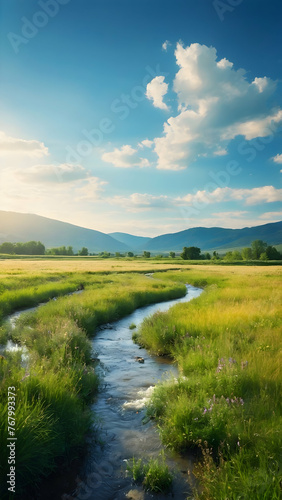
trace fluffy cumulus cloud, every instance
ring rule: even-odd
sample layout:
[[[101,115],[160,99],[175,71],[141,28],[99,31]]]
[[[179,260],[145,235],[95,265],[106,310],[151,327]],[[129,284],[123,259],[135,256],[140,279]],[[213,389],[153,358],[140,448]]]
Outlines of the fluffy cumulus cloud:
[[[165,78],[164,76],[157,76],[149,83],[148,83],[146,91],[146,95],[148,99],[153,101],[153,105],[158,108],[165,110],[168,110],[168,107],[163,100],[163,97],[167,94],[168,88],[168,84],[164,82]]]
[[[55,165],[57,164],[47,164],[43,165],[36,165],[17,172],[16,173],[19,178],[25,182],[32,183],[59,183],[57,182],[66,183],[75,181],[89,177],[90,173],[83,167],[79,165],[63,164]]]
[[[246,205],[258,205],[262,203],[269,203],[278,201],[282,201],[282,189],[277,189],[272,186],[265,186],[251,189],[240,188],[218,187],[212,191],[204,190],[199,190],[194,193],[190,193],[184,196],[175,198],[163,195],[157,196],[145,193],[146,194],[136,193],[132,194],[128,197],[117,196],[111,199],[109,203],[115,203],[130,211],[142,211],[152,209],[168,209],[180,207],[192,207],[197,210],[201,210],[210,205],[225,202],[242,202]],[[243,215],[245,211],[233,212],[233,214],[237,214]],[[225,212],[229,214],[232,212]]]
[[[36,140],[27,140],[13,137],[9,136],[4,132],[0,130],[0,155],[26,155],[32,157],[40,157],[48,155],[48,149],[43,143]]]
[[[275,163],[282,164],[282,154],[278,154],[272,158]]]
[[[268,102],[270,96],[274,93],[276,86],[275,82],[266,77],[258,77],[249,82],[243,69],[235,69],[232,63],[225,58],[218,60],[216,49],[195,43],[185,48],[180,42],[176,48],[175,53],[176,61],[179,68],[174,80],[173,88],[177,96],[178,106],[178,115],[169,118],[165,123],[162,136],[155,139],[155,145],[154,149],[158,159],[157,167],[160,169],[179,170],[186,167],[200,156],[225,154],[228,143],[238,135],[242,135],[248,140],[258,137],[269,136],[282,121],[282,110],[276,109],[269,111]]]
[[[149,161],[144,158],[140,158],[137,153],[137,149],[132,148],[130,145],[123,145],[120,149],[116,148],[111,152],[104,153],[102,156],[102,160],[105,162],[110,163],[115,167],[125,168],[136,167],[145,167],[149,166]]]
[[[164,122],[162,135],[151,141],[145,139],[138,144],[138,148],[149,147],[155,155],[157,168],[163,170],[182,170],[187,168],[190,163],[201,157],[219,157],[228,154],[228,144],[237,137],[242,136],[246,141],[261,137],[266,137],[274,134],[282,122],[282,110],[277,107],[270,109],[269,103],[276,89],[276,83],[265,76],[257,76],[252,81],[248,80],[245,70],[235,68],[232,62],[225,58],[219,59],[215,48],[195,43],[185,47],[179,42],[175,50],[175,56],[178,69],[173,81],[173,90],[176,98],[177,112]],[[130,146],[125,146],[103,155],[102,159],[120,167],[144,166],[147,160],[134,158],[136,151]],[[170,110],[163,99],[168,90],[168,85],[164,80],[164,76],[156,76],[147,86],[146,97],[152,101],[154,106],[166,110]],[[273,160],[280,164],[281,155],[277,155]],[[168,47],[164,42],[164,48]]]

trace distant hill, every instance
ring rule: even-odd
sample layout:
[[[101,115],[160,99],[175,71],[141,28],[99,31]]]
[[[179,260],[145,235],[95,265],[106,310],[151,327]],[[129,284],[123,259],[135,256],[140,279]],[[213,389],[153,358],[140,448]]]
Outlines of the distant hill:
[[[148,238],[117,232],[108,234],[36,215],[12,212],[0,211],[0,244],[6,241],[14,242],[41,241],[48,248],[62,246],[73,246],[75,253],[84,246],[92,253],[97,253],[102,251],[115,252],[125,252],[132,251],[141,253],[145,250],[155,253],[173,251],[180,252],[184,246],[197,246],[203,251],[220,250],[224,251],[228,249],[249,246],[254,239],[261,239],[271,245],[277,245],[282,244],[282,222],[270,223],[263,225],[238,229],[227,229],[218,227],[210,228],[198,227],[171,234],[167,234],[152,238]]]
[[[252,227],[248,227],[241,229],[227,229],[218,227],[210,228],[201,227],[188,229],[177,233],[162,235],[151,239],[146,246],[146,250],[154,252],[175,251],[180,251],[185,246],[196,246],[204,250],[223,250],[228,248],[232,248],[249,246],[253,240],[258,239],[265,241],[269,244],[274,245],[282,243],[282,222],[278,222]]]
[[[0,211],[0,244],[6,241],[15,242],[25,242],[33,240],[43,242],[46,248],[64,246],[73,246],[75,253],[84,246],[88,248],[89,252],[99,252],[103,251],[114,252],[118,251],[123,252],[130,250],[126,245],[108,235],[98,231],[84,228],[70,224],[36,215],[11,212]]]
[[[109,233],[109,237],[110,236],[114,238],[118,241],[123,243],[128,246],[131,250],[141,249],[145,249],[147,244],[147,243],[152,239],[148,237],[136,236],[130,234],[119,232],[115,232],[113,233]]]

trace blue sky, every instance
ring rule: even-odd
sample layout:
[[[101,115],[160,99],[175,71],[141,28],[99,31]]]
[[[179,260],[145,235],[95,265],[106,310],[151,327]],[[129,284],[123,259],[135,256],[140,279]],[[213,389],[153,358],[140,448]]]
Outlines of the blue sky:
[[[281,40],[282,4],[277,0],[64,0],[20,1],[0,0],[1,11],[0,30],[1,43],[0,54],[0,128],[1,188],[0,209],[37,214],[106,232],[119,231],[151,236],[198,226],[246,227],[281,220],[282,123]]]

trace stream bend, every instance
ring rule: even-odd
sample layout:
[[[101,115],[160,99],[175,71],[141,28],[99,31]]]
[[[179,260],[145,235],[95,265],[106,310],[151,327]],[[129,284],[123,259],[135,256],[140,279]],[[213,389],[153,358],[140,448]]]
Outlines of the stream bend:
[[[202,289],[187,285],[187,294],[181,298],[151,305],[138,309],[128,316],[116,322],[100,327],[92,341],[93,349],[99,360],[98,369],[102,375],[103,379],[102,389],[93,405],[93,411],[102,425],[98,432],[100,444],[89,440],[89,451],[81,472],[81,482],[73,498],[80,500],[116,500],[128,498],[141,499],[154,498],[155,495],[144,492],[139,488],[132,487],[132,482],[130,478],[126,478],[124,472],[127,460],[133,458],[157,458],[163,447],[154,423],[150,421],[144,424],[145,409],[144,405],[152,393],[154,385],[165,378],[178,376],[177,368],[167,358],[159,357],[150,354],[144,349],[133,343],[132,338],[132,331],[128,327],[133,323],[138,327],[146,317],[158,311],[167,311],[172,305],[189,301],[197,297],[202,293]],[[182,458],[166,452],[167,463],[174,469],[177,478],[174,482],[174,489],[172,493],[165,495],[157,495],[158,500],[169,498],[173,495],[178,500],[185,500],[190,490],[187,480],[187,471],[191,466],[191,460]],[[138,356],[144,358],[144,363],[139,363],[134,359]]]

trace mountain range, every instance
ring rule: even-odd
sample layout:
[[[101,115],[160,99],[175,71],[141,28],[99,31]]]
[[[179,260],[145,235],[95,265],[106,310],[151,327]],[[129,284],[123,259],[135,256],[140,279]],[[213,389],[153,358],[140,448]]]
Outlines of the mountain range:
[[[136,253],[141,253],[145,250],[155,253],[174,251],[179,252],[185,246],[198,246],[202,251],[223,250],[249,246],[253,240],[260,239],[272,245],[282,244],[282,221],[258,226],[239,229],[228,229],[217,227],[208,228],[200,227],[187,229],[176,233],[166,234],[152,238],[143,237],[120,232],[114,232],[109,234],[32,214],[26,214],[14,212],[0,211],[0,244],[6,241],[14,242],[41,241],[47,248],[63,246],[72,246],[75,252],[84,246],[92,253],[96,253],[104,251],[111,252],[125,252],[132,251]]]

